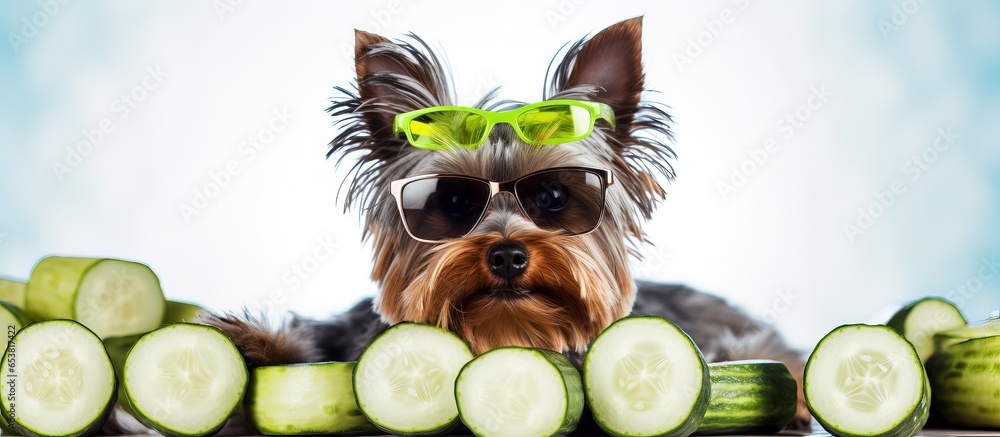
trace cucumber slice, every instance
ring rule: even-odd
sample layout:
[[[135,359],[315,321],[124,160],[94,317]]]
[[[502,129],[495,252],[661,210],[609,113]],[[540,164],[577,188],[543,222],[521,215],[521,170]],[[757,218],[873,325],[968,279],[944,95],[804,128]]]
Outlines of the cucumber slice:
[[[710,384],[708,367],[700,351],[687,334],[669,320],[655,316],[631,316],[619,320],[607,328],[595,339],[585,357],[583,368],[587,402],[598,425],[610,434],[636,436],[686,436],[695,431],[703,420],[709,403]]]
[[[399,435],[425,435],[446,432],[458,422],[458,412],[454,394],[455,380],[462,367],[474,358],[466,343],[453,333],[433,326],[411,323],[399,323],[389,328],[375,339],[360,356],[353,374],[354,390],[358,406],[370,421],[384,431]]]
[[[5,420],[17,431],[27,436],[87,436],[96,434],[107,419],[115,400],[117,382],[111,362],[99,338],[92,332],[77,322],[68,320],[52,320],[28,325],[14,336],[3,356],[4,370],[4,400],[0,409]]]
[[[244,361],[235,345],[223,332],[212,326],[182,323],[161,327],[142,336],[130,349],[124,365],[124,387],[135,417],[147,426],[166,436],[207,436],[218,432],[240,404],[247,386],[248,372]]]
[[[267,435],[302,435],[370,431],[376,429],[357,407],[352,386],[353,362],[327,362],[317,363],[258,367],[252,370],[250,384],[245,400],[247,418],[260,434]]]
[[[773,433],[784,429],[794,417],[797,406],[797,383],[784,363],[768,360],[747,360],[743,361],[722,362],[709,364],[709,369],[711,384],[711,398],[705,417],[695,434],[715,434]]]
[[[933,297],[928,297],[910,303],[896,312],[886,324],[905,337],[915,347],[922,362],[926,362],[934,351],[934,335],[941,332],[966,326],[967,322],[956,306],[952,303],[941,298]]]
[[[844,436],[911,436],[919,432],[928,419],[930,390],[924,368],[914,347],[894,330],[886,326],[870,325],[844,325],[833,330],[821,340],[807,361],[804,377],[804,393],[809,410],[821,425],[832,434]]]
[[[515,347],[501,347],[482,354],[464,366],[455,382],[455,395],[462,422],[477,436],[546,436],[571,432],[576,428],[582,413],[584,398],[580,374],[565,357],[552,351]]]
[[[24,308],[25,304],[26,283],[0,278],[0,301],[5,301],[10,303],[19,308]]]
[[[162,324],[166,325],[170,324],[186,322],[191,323],[195,322],[197,318],[205,310],[200,306],[184,302],[171,301],[167,300],[166,305],[165,314],[163,318]]]
[[[1000,429],[1000,334],[988,337],[975,338],[956,343],[943,350],[938,351],[927,363],[927,370],[929,374],[932,388],[932,408],[936,416],[948,424],[957,426]]]
[[[147,266],[136,263],[110,259],[61,257],[53,256],[41,260],[34,268],[27,286],[26,307],[29,316],[37,320],[67,318],[79,321],[101,337],[122,336],[147,332],[159,326],[163,319],[165,303],[158,279]]]

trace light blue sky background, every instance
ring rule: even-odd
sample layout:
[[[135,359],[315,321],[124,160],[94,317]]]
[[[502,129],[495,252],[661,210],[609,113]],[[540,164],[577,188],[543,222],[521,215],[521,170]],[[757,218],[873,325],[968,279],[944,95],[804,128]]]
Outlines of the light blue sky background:
[[[656,247],[647,248],[647,260],[634,266],[642,278],[685,282],[731,299],[756,317],[777,323],[795,344],[807,348],[838,323],[879,320],[892,305],[927,294],[952,295],[971,319],[983,319],[1000,306],[1000,282],[986,262],[1000,255],[1000,28],[1000,5],[984,1],[712,2],[556,0],[498,3],[486,13],[478,2],[293,2],[229,1],[71,2],[39,1],[4,2],[0,9],[0,255],[0,276],[25,278],[38,258],[51,253],[129,258],[146,262],[159,274],[168,297],[201,302],[215,309],[272,306],[323,318],[375,291],[368,278],[370,249],[361,246],[357,215],[342,213],[335,194],[342,176],[323,155],[335,131],[324,111],[333,86],[350,84],[354,66],[343,51],[352,47],[354,27],[396,37],[411,30],[447,52],[464,104],[499,84],[505,97],[539,100],[545,67],[559,46],[625,18],[645,14],[644,50],[648,85],[661,91],[652,97],[672,106],[676,121],[679,179],[669,187],[670,197],[647,227]],[[103,123],[111,131],[68,173],[54,170],[53,163],[77,163],[66,155]],[[859,234],[848,237],[844,224],[858,225],[859,207],[879,215]],[[273,137],[252,154],[245,138],[273,128]],[[182,213],[206,188],[213,196],[195,216]],[[958,134],[941,152],[933,148],[939,129]],[[899,193],[887,208],[872,203],[895,185]],[[796,111],[803,120],[793,131],[778,122]],[[212,189],[228,166],[239,169],[220,190]],[[718,187],[742,176],[746,181],[724,196]],[[143,97],[125,112],[121,94]],[[288,113],[287,126],[275,113]],[[923,168],[911,160],[924,155]]]

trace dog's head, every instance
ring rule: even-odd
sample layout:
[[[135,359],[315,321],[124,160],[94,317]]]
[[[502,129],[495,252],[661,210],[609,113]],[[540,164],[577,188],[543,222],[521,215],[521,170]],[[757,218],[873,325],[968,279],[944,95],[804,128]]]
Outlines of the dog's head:
[[[456,99],[438,57],[417,37],[397,43],[371,33],[356,31],[357,93],[345,90],[330,109],[341,131],[331,143],[330,155],[357,158],[347,185],[345,206],[360,208],[365,224],[365,238],[373,239],[374,253],[373,279],[382,287],[374,305],[386,323],[409,321],[434,324],[457,332],[479,352],[503,345],[531,346],[561,351],[582,350],[603,328],[631,311],[636,288],[627,261],[644,239],[642,224],[665,194],[658,180],[672,178],[669,117],[660,107],[640,101],[645,86],[641,63],[641,17],[623,21],[569,47],[563,59],[552,67],[545,100],[577,100],[607,104],[613,112],[613,123],[597,119],[588,137],[555,145],[529,144],[511,123],[496,123],[479,147],[447,147],[436,150],[414,147],[393,123],[397,115],[421,109],[455,104]],[[512,101],[491,101],[492,93],[476,107],[497,112],[525,106]],[[449,181],[420,178],[427,175],[460,176]],[[487,183],[519,180],[518,185]]]

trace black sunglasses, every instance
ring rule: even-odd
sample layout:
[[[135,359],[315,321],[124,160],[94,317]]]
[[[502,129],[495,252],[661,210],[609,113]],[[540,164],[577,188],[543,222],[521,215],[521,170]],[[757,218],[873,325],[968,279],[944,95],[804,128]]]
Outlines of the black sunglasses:
[[[411,237],[422,242],[435,243],[464,236],[473,231],[483,219],[493,197],[502,192],[509,192],[516,198],[521,212],[539,228],[564,231],[568,235],[579,235],[591,232],[599,226],[604,212],[606,188],[613,184],[613,175],[609,170],[580,167],[561,167],[534,172],[506,182],[496,182],[470,176],[447,174],[431,174],[391,181],[390,190],[395,200],[406,230]]]

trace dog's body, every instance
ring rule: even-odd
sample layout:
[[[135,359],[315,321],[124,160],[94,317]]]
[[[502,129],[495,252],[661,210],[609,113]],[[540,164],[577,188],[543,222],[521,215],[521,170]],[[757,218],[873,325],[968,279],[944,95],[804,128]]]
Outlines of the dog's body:
[[[275,332],[248,315],[210,316],[205,321],[223,329],[237,344],[250,366],[327,360],[354,361],[371,339],[389,325],[403,321],[433,324],[454,331],[480,353],[498,346],[513,345],[544,348],[561,352],[579,365],[589,343],[612,322],[631,313],[660,315],[673,321],[691,336],[709,361],[771,359],[785,362],[800,383],[800,402],[796,424],[807,425],[810,416],[801,399],[802,356],[785,345],[775,330],[753,320],[721,299],[683,287],[635,283],[628,269],[628,260],[646,240],[642,225],[665,194],[658,180],[673,178],[670,117],[660,106],[640,100],[645,85],[641,64],[641,17],[619,23],[571,46],[552,73],[545,99],[575,99],[605,103],[614,110],[614,123],[596,126],[587,138],[552,146],[527,145],[508,125],[496,125],[484,143],[473,149],[420,150],[393,134],[393,117],[407,112],[456,102],[441,63],[422,41],[396,43],[370,33],[356,31],[357,94],[347,91],[330,107],[342,130],[331,143],[331,154],[357,157],[345,200],[347,207],[360,207],[365,223],[365,236],[374,242],[373,278],[381,287],[377,296],[328,321],[296,319]],[[608,169],[614,176],[614,184],[605,187],[603,218],[595,229],[579,235],[538,227],[515,196],[502,193],[492,198],[475,229],[465,235],[435,243],[420,241],[405,228],[389,188],[394,180],[429,174],[452,174],[492,181],[507,181],[547,168],[582,167]],[[491,252],[498,247],[516,247],[521,260],[514,275],[509,259],[491,258]],[[506,101],[490,103],[491,95],[477,106],[492,110],[517,108],[521,103]]]

